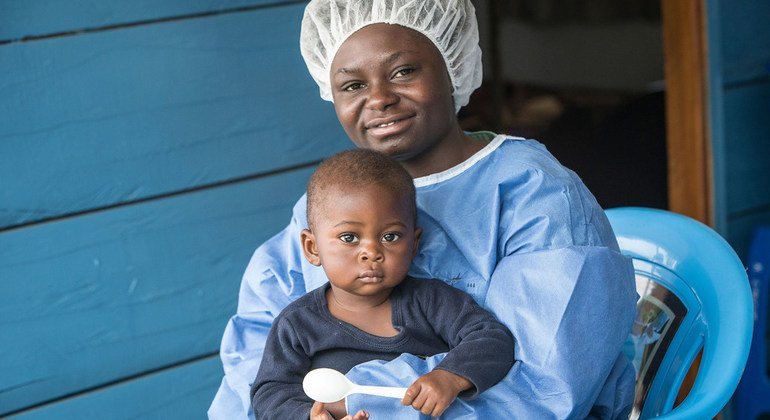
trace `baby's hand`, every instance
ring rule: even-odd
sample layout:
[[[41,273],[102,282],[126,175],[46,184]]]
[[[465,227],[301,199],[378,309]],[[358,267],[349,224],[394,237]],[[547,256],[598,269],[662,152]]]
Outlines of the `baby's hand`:
[[[331,413],[339,410],[332,409],[332,406],[338,406],[340,402],[330,404],[326,404],[315,401],[311,409],[310,416],[310,420],[334,420],[335,416]],[[366,420],[369,418],[369,414],[363,410],[359,410],[355,415],[344,415],[344,402],[342,402],[342,410],[344,417],[341,417],[341,420]]]
[[[319,402],[315,401],[311,409],[310,416],[310,420],[334,420],[334,418],[325,407],[324,403]]]
[[[440,369],[436,369],[417,379],[407,390],[402,402],[403,405],[410,405],[415,409],[426,415],[434,417],[440,416],[455,399],[459,393],[474,386],[468,379],[445,370]]]

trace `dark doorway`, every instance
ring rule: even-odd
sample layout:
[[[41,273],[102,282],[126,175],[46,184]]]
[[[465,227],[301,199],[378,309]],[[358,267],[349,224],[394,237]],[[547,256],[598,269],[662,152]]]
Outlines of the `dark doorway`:
[[[485,82],[460,114],[461,123],[466,130],[485,129],[539,140],[566,166],[573,170],[581,177],[603,207],[638,206],[668,209],[665,115],[665,95],[660,10],[659,2],[641,1],[618,2],[612,1],[522,0],[516,1],[475,0],[484,54]]]

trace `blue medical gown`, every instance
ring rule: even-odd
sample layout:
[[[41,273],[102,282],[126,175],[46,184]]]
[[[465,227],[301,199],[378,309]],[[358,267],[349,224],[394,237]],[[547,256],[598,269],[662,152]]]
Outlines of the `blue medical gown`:
[[[637,299],[630,260],[620,254],[613,232],[601,208],[577,176],[561,165],[536,141],[499,136],[467,161],[444,172],[416,179],[419,226],[424,229],[419,252],[409,272],[416,278],[439,278],[471,294],[478,303],[490,310],[514,333],[516,363],[504,380],[472,401],[457,400],[445,413],[444,418],[617,418],[627,414],[633,399],[634,369],[620,350],[631,329]],[[220,348],[226,376],[208,413],[211,418],[242,418],[246,412],[250,415],[249,386],[256,374],[271,321],[289,302],[327,281],[322,269],[309,264],[300,253],[299,234],[306,225],[304,196],[295,206],[289,226],[257,249],[247,268],[240,289],[238,310],[227,325]],[[361,384],[406,386],[437,364],[444,355],[438,355],[424,360],[407,354],[389,362],[373,361],[354,367],[346,376]],[[354,394],[347,399],[349,413],[364,408],[375,418],[423,418],[417,411],[400,405],[398,400]]]

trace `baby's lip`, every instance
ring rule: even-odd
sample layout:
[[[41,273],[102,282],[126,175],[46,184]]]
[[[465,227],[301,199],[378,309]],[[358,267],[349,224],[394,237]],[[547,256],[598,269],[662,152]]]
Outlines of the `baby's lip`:
[[[381,277],[379,278],[384,277],[384,273],[380,271],[374,270],[363,271],[359,276],[359,278],[370,277],[370,278]]]
[[[384,275],[381,271],[369,270],[359,274],[358,279],[359,280],[365,283],[378,283],[384,280]]]

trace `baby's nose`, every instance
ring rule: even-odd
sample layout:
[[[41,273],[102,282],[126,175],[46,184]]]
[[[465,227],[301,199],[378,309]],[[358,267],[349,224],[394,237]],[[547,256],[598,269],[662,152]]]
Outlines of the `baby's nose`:
[[[363,248],[360,254],[360,260],[363,262],[380,262],[384,261],[384,255],[378,246],[371,246],[367,247],[363,247]]]

